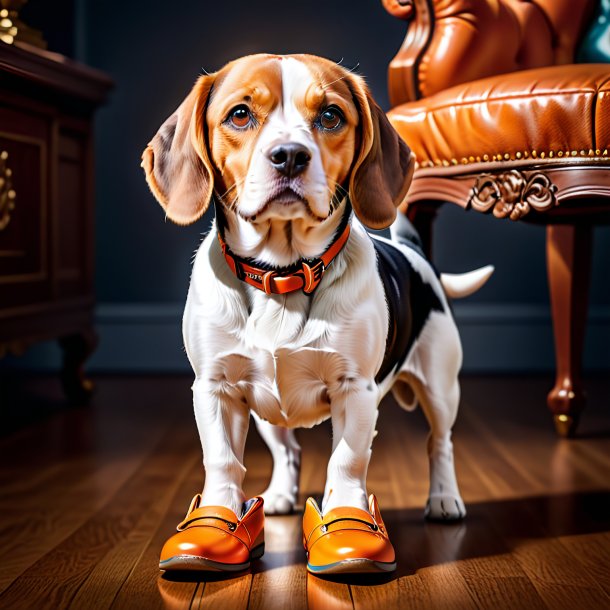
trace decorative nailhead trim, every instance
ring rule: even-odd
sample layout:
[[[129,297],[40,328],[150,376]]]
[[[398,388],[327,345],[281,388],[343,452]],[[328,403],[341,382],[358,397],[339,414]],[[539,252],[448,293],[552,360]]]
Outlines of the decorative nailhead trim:
[[[518,151],[514,153],[500,153],[491,155],[487,154],[480,156],[471,155],[467,157],[461,157],[459,160],[455,158],[447,159],[437,159],[415,163],[417,168],[446,167],[455,166],[461,163],[463,165],[490,161],[495,162],[526,159],[530,158],[535,159],[551,159],[556,157],[563,158],[564,156],[569,158],[576,157],[608,157],[608,147],[602,150],[601,149],[577,150],[538,151],[534,149],[530,151]]]

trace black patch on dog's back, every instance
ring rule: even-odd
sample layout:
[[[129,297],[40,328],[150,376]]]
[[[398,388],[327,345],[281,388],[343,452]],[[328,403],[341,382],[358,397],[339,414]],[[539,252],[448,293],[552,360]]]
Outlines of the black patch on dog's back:
[[[383,284],[389,315],[385,356],[380,369],[376,376],[376,383],[381,382],[389,374],[402,366],[413,344],[423,329],[431,311],[444,311],[443,305],[430,284],[425,283],[420,274],[415,271],[406,256],[395,245],[373,237],[373,242],[377,256],[379,274]],[[409,239],[401,239],[401,244],[421,254],[421,249],[417,243],[411,244]]]

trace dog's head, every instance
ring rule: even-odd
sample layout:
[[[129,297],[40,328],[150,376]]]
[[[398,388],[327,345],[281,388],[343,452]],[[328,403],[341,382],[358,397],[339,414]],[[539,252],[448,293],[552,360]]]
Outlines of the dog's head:
[[[366,226],[377,229],[389,226],[410,185],[414,165],[411,153],[372,98],[363,80],[331,61],[308,55],[252,55],[229,63],[217,73],[201,76],[186,99],[161,127],[144,152],[142,162],[150,188],[172,221],[184,225],[194,222],[204,214],[214,193],[223,204],[246,221],[258,223],[271,219],[303,219],[311,223],[321,223],[328,219],[347,189],[356,214]]]

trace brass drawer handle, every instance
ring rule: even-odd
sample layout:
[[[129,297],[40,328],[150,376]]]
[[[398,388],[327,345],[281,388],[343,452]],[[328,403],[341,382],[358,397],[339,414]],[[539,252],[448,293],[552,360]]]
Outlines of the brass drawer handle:
[[[11,212],[15,209],[16,193],[12,186],[12,170],[7,166],[8,152],[3,150],[0,154],[0,231],[6,228],[10,221],[11,217]]]

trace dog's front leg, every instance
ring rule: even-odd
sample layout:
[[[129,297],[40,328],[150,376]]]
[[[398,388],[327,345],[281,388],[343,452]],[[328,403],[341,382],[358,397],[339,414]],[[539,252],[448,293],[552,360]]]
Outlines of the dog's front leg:
[[[197,378],[193,386],[193,391],[195,415],[202,446],[205,472],[205,483],[202,495],[201,505],[225,506],[231,509],[236,515],[240,516],[245,498],[242,487],[246,470],[243,464],[244,450],[249,421],[249,411],[239,388],[234,385],[207,378]]]
[[[327,479],[322,506],[323,514],[334,508],[349,506],[369,511],[366,486],[366,477],[371,454],[371,447],[378,413],[379,389],[373,380],[348,378],[341,378],[333,392],[329,387],[329,395],[331,399],[331,415],[333,430],[333,450],[328,466]]]

